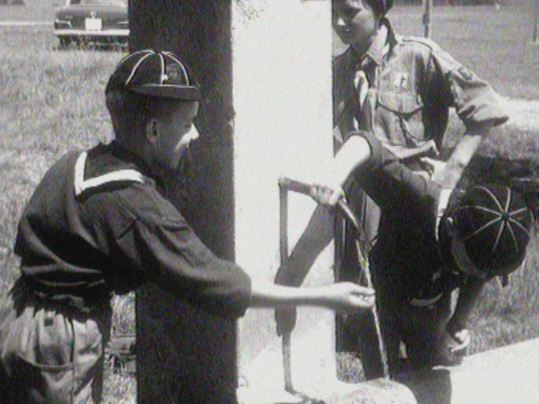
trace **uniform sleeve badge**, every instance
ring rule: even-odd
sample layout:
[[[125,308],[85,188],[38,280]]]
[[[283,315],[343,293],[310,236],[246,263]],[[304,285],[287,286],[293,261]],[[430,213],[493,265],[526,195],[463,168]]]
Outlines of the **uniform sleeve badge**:
[[[395,74],[395,78],[394,79],[393,84],[397,90],[401,91],[405,91],[409,89],[409,77],[410,77],[409,73],[404,73],[400,72]]]

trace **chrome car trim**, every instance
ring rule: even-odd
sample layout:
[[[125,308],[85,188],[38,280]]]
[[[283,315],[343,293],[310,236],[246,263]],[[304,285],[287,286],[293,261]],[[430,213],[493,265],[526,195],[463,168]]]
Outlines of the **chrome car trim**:
[[[128,37],[130,32],[129,29],[104,30],[100,31],[72,30],[74,29],[60,29],[58,30],[54,30],[54,35],[59,36],[74,36],[97,37],[105,37],[109,36]]]

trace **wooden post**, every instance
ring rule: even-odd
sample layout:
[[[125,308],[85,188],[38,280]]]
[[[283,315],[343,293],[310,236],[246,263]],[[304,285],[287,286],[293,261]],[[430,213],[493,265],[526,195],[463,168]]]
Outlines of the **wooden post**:
[[[425,28],[424,31],[424,35],[426,38],[430,38],[431,34],[431,26],[432,14],[433,0],[424,0],[424,6],[423,23]]]

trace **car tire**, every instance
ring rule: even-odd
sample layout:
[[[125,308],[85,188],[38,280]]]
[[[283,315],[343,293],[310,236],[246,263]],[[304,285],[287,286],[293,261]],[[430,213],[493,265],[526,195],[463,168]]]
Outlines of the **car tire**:
[[[69,48],[72,44],[72,39],[69,37],[60,37],[59,40],[59,44],[60,48],[64,49]]]

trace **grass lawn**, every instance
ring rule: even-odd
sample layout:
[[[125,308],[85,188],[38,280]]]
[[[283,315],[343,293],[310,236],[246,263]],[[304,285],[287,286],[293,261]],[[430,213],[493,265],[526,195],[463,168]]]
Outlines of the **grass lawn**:
[[[11,252],[18,219],[26,202],[46,169],[63,153],[74,148],[83,148],[111,138],[111,127],[103,102],[105,82],[123,53],[96,51],[55,51],[57,40],[52,36],[52,26],[31,28],[0,28],[0,171],[0,226],[0,293],[5,292],[17,274],[17,261]],[[539,67],[521,58],[532,28],[523,22],[531,17],[525,8],[503,8],[498,13],[490,7],[472,8],[435,8],[434,38],[457,58],[470,66],[481,76],[488,80],[505,96],[528,99],[539,98]],[[539,336],[539,275],[536,269],[539,263],[539,247],[535,239],[524,269],[513,276],[510,287],[502,289],[494,282],[488,285],[473,319],[476,337],[472,350],[476,352]],[[482,155],[534,160],[539,148],[539,134],[534,128],[513,130],[510,136],[496,135],[489,139],[481,150]],[[25,7],[0,7],[0,22],[12,19],[48,20],[53,18],[51,1],[44,2],[27,0],[28,12],[24,12]],[[135,388],[132,377],[108,372],[106,402],[129,402],[133,400]],[[391,13],[395,26],[402,33],[422,34],[420,8],[398,7]],[[115,327],[118,332],[134,331],[132,297],[115,300],[116,316]],[[352,381],[358,378],[354,362],[346,358],[341,361]],[[458,125],[453,125],[453,132],[460,130]]]
[[[0,21],[18,21],[41,22],[48,22],[52,25],[54,21],[54,11],[56,7],[65,5],[67,1],[61,0],[24,0],[25,6],[0,6]]]
[[[491,83],[503,95],[514,98],[537,99],[539,95],[539,64],[531,62],[525,55],[533,37],[533,10],[531,6],[506,7],[499,12],[492,7],[435,7],[432,25],[432,38],[457,59],[475,71],[478,75]],[[423,36],[423,30],[421,23],[421,7],[401,7],[394,10],[390,15],[397,31],[407,35]],[[539,53],[539,47],[535,46],[535,52]]]
[[[0,29],[0,98],[2,105],[0,113],[0,189],[4,190],[0,195],[0,293],[5,293],[17,274],[17,260],[12,251],[17,222],[28,198],[47,168],[61,155],[69,150],[90,146],[99,141],[108,141],[111,137],[111,128],[104,104],[104,90],[108,77],[123,54],[116,52],[55,51],[56,41],[49,28]],[[114,372],[109,368],[106,380],[105,403],[122,403],[133,402],[136,395],[136,384],[132,376]],[[114,300],[114,331],[120,333],[134,332],[135,326],[134,321],[133,296]]]

